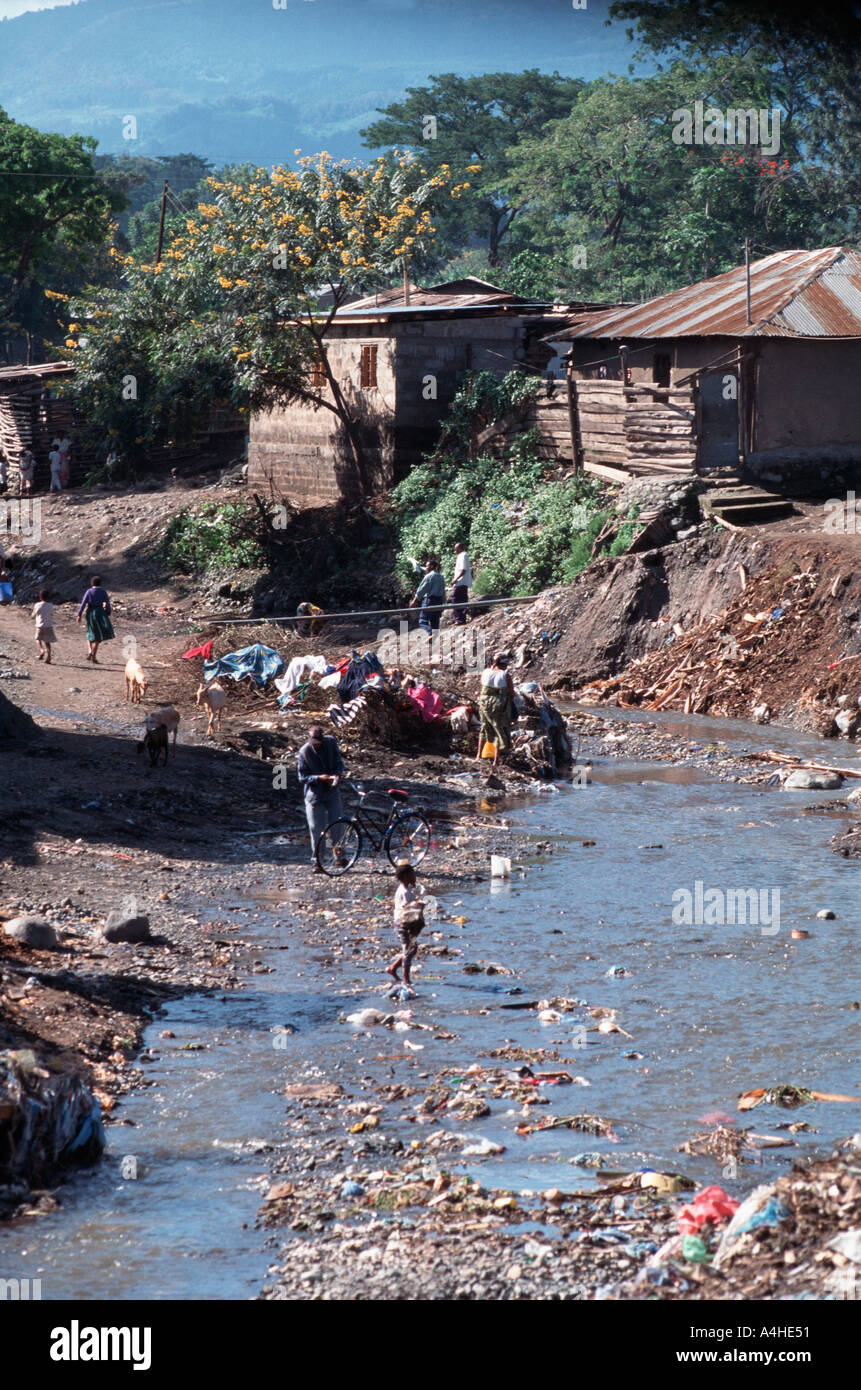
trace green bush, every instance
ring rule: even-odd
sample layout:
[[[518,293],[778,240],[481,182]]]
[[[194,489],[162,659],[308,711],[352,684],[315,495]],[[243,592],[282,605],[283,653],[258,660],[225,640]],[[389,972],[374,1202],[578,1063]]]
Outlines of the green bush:
[[[399,545],[398,572],[407,585],[415,581],[411,560],[439,554],[451,578],[454,542],[466,543],[475,574],[475,593],[507,596],[531,594],[551,584],[569,582],[589,563],[595,539],[609,517],[600,500],[600,488],[594,480],[582,476],[560,481],[539,454],[539,440],[534,430],[515,435],[501,457],[474,451],[473,440],[487,424],[507,419],[536,396],[539,382],[515,370],[500,381],[489,373],[469,374],[455,397],[437,448],[395,490],[392,499]],[[625,523],[615,543],[623,551],[633,535],[633,523]]]
[[[261,566],[266,560],[265,546],[260,533],[260,518],[254,509],[243,501],[223,503],[207,503],[196,513],[184,508],[169,520],[162,546],[163,561],[171,571],[187,574],[199,574],[209,570],[223,569],[233,571]]]

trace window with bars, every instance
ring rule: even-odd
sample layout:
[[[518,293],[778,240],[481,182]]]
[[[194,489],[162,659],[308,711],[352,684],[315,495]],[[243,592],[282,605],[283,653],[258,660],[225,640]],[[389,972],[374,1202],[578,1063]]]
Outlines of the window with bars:
[[[377,345],[362,345],[361,349],[360,380],[361,390],[377,388]]]

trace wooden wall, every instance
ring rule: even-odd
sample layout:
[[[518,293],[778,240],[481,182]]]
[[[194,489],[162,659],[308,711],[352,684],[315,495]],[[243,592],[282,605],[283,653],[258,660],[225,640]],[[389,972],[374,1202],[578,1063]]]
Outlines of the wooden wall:
[[[632,476],[674,473],[689,473],[695,468],[697,449],[696,411],[694,392],[688,388],[659,389],[642,385],[623,387],[620,383],[607,380],[589,381],[574,381],[583,467],[588,471],[607,467],[623,470]]]

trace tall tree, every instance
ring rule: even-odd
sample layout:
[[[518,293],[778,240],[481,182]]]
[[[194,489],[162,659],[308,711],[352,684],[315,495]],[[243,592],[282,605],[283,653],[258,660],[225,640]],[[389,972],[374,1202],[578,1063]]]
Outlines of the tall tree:
[[[82,306],[69,338],[80,343],[73,391],[93,431],[133,460],[150,445],[187,434],[212,399],[228,399],[241,408],[261,408],[277,400],[303,400],[335,414],[343,426],[360,487],[368,485],[356,415],[329,364],[325,338],[334,314],[352,290],[382,284],[409,256],[426,248],[432,236],[431,209],[450,185],[448,174],[429,172],[406,154],[352,166],[321,155],[300,160],[298,169],[249,170],[241,177],[209,179],[209,195],[166,246],[160,265],[124,258],[122,289]],[[320,288],[329,287],[330,308],[318,309]],[[463,190],[455,185],[449,191],[457,198]]]
[[[727,108],[735,91],[743,108],[770,106],[769,79],[751,58],[719,58],[707,69],[679,62],[650,77],[601,79],[583,91],[569,117],[550,124],[540,140],[522,141],[512,162],[512,195],[523,207],[519,234],[551,254],[563,249],[568,266],[567,287],[574,297],[605,295],[628,297],[650,295],[737,265],[744,237],[754,233],[762,251],[808,243],[824,230],[839,234],[849,213],[838,184],[823,168],[802,158],[792,125],[783,128],[780,155],[766,156],[758,145],[703,144],[676,142],[677,114],[700,100],[707,107]]]
[[[51,273],[59,261],[64,276],[80,271],[109,238],[111,215],[123,207],[123,198],[102,183],[93,165],[94,140],[84,137],[44,133],[14,121],[0,108],[0,320],[5,333],[35,333],[44,322],[44,290],[56,277]]]
[[[852,0],[830,0],[827,5],[810,4],[810,0],[614,0],[609,9],[610,20],[632,21],[628,37],[639,39],[643,52],[671,61],[679,57],[691,64],[711,65],[719,56],[740,61],[740,77],[754,64],[767,80],[772,99],[782,107],[800,145],[809,156],[820,158],[839,173],[851,202],[861,194],[861,14]]]
[[[441,217],[439,225],[440,239],[451,248],[486,244],[491,267],[498,264],[519,208],[507,188],[511,149],[527,138],[538,136],[548,122],[567,114],[583,85],[582,81],[532,69],[519,73],[495,73],[463,78],[451,73],[432,77],[430,86],[407,89],[406,98],[381,110],[382,118],[361,132],[365,144],[372,149],[393,146],[421,151],[452,171],[455,180],[467,180],[472,188],[470,197]]]

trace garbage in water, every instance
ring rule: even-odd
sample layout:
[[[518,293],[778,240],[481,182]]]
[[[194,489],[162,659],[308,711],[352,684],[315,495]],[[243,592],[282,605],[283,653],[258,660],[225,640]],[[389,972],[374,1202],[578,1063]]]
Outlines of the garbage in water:
[[[690,1204],[683,1206],[677,1214],[678,1225],[682,1234],[694,1234],[699,1232],[704,1223],[708,1222],[714,1226],[721,1225],[737,1211],[739,1203],[718,1186],[711,1186],[699,1192]]]
[[[490,860],[490,868],[491,876],[495,878],[509,878],[511,873],[511,859],[506,857],[492,854]]]
[[[861,1097],[815,1091],[791,1084],[783,1084],[770,1088],[757,1088],[743,1094],[738,1101],[738,1110],[748,1110],[764,1103],[774,1104],[784,1108],[793,1108],[814,1101],[823,1101],[843,1103],[861,1103]]]

